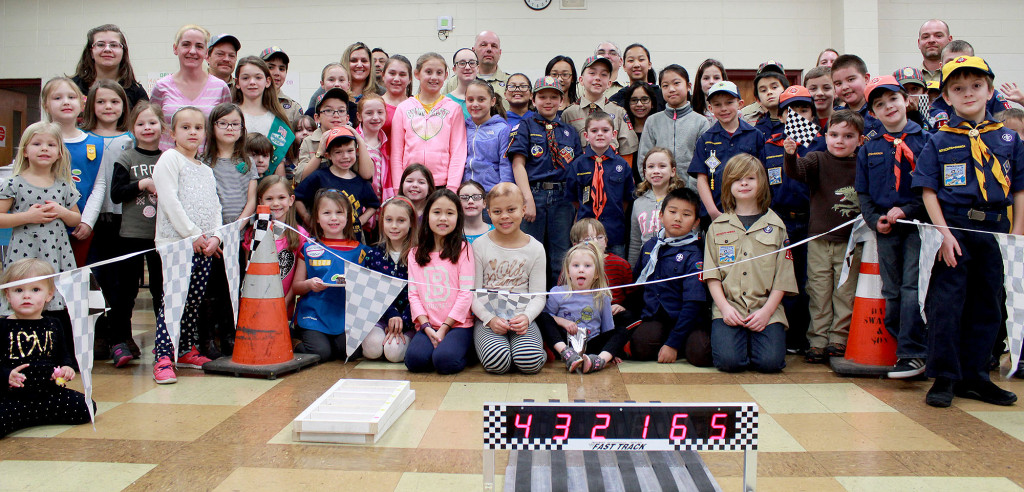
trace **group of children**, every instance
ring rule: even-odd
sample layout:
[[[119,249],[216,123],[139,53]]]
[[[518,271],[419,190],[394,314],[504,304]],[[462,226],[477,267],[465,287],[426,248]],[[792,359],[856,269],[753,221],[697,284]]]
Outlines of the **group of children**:
[[[671,64],[657,75],[665,109],[650,116],[639,139],[624,109],[604,97],[613,67],[605,57],[592,57],[583,64],[580,101],[561,110],[565,91],[559,78],[510,76],[509,109],[491,84],[467,77],[454,98],[441,93],[449,72],[445,58],[429,52],[415,62],[394,55],[382,65],[382,80],[353,93],[347,66],[328,64],[311,116],[291,121],[295,142],[287,153],[251,129],[282,117],[265,58],[247,57],[238,64],[235,91],[240,104],[223,103],[207,111],[185,105],[167,119],[159,106],[142,100],[130,107],[120,85],[99,80],[86,99],[72,80],[57,77],[44,84],[41,103],[46,119],[23,133],[12,176],[0,189],[1,226],[15,228],[5,265],[4,283],[64,271],[128,252],[149,252],[95,273],[111,307],[96,350],[120,368],[141,355],[131,336],[131,315],[145,257],[157,320],[154,378],[160,384],[176,382],[175,368],[197,368],[231,349],[230,336],[219,336],[208,320],[223,315],[227,285],[223,270],[223,225],[250,217],[258,203],[268,205],[276,221],[278,256],[298,351],[318,354],[325,360],[345,357],[345,262],[358,264],[409,283],[365,339],[358,355],[405,363],[409,370],[457,373],[477,359],[491,373],[539,372],[551,353],[562,359],[568,371],[594,372],[626,357],[670,363],[680,359],[726,371],[779,372],[788,349],[803,350],[808,363],[844,355],[860,251],[854,255],[851,281],[839,284],[852,219],[860,213],[877,235],[887,328],[897,340],[898,360],[889,377],[935,377],[927,403],[947,407],[955,395],[1008,406],[1017,397],[988,381],[990,358],[1000,331],[1003,268],[996,233],[1024,231],[1024,144],[987,109],[994,94],[992,71],[981,57],[958,56],[942,67],[942,100],[952,109],[942,126],[922,114],[926,86],[917,68],[873,78],[860,58],[847,54],[806,74],[803,86],[792,85],[774,60],[761,65],[755,80],[758,108],[748,123],[739,91],[719,63],[703,63],[693,95],[687,70]],[[3,404],[67,405],[65,391],[37,379],[71,379],[76,365],[69,357],[70,319],[51,278],[7,288],[2,332],[11,342],[0,364],[10,377]],[[153,248],[184,240],[193,242],[192,273],[175,354],[163,314],[160,259]],[[944,237],[927,298],[927,330],[917,308],[918,230],[900,221],[916,219],[935,223]],[[797,141],[785,131],[791,117],[820,125],[821,133]],[[469,68],[476,55],[460,49],[452,64]],[[83,409],[70,405],[66,419],[80,421]],[[57,368],[51,375],[32,365],[40,359]],[[265,51],[279,72],[282,51]],[[45,398],[20,388],[46,385]],[[410,98],[410,78],[419,80],[419,91]],[[4,419],[4,433],[23,424]],[[161,153],[161,136],[174,144]]]

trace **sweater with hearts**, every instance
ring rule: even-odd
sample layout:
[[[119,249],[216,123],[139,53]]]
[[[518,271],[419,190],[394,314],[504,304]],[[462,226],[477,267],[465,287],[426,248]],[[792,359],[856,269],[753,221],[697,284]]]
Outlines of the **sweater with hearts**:
[[[402,173],[411,164],[416,163],[423,164],[431,172],[436,186],[443,187],[456,191],[462,180],[467,158],[466,124],[460,105],[448,98],[441,98],[428,113],[416,98],[410,98],[398,105],[392,123],[390,140],[391,150],[391,167],[392,183],[396,190],[400,186]]]

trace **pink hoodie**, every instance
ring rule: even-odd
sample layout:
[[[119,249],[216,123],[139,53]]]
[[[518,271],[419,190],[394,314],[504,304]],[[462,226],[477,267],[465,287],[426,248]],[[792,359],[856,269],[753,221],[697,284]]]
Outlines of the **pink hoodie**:
[[[443,97],[428,115],[417,99],[411,97],[398,105],[391,126],[391,151],[390,156],[392,184],[396,191],[400,187],[402,173],[411,163],[421,163],[431,171],[436,186],[448,188],[455,192],[461,183],[467,156],[466,127],[461,105],[448,98]]]

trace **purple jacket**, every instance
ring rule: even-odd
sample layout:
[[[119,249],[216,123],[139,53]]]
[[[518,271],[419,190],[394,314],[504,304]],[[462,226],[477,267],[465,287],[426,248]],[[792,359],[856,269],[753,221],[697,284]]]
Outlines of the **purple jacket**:
[[[489,192],[491,188],[501,182],[513,182],[513,175],[511,165],[504,152],[510,141],[510,129],[505,119],[498,115],[493,115],[489,120],[479,126],[474,123],[471,118],[466,118],[467,134],[467,155],[465,171],[463,175],[463,181],[473,180],[483,185],[485,192]]]

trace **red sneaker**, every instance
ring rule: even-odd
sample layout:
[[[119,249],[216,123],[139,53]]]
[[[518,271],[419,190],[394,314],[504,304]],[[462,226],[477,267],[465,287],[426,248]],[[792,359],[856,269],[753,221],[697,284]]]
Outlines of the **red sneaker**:
[[[189,352],[183,355],[179,356],[176,366],[179,368],[183,368],[202,369],[202,365],[211,361],[212,360],[200,354],[197,348],[193,346]]]

